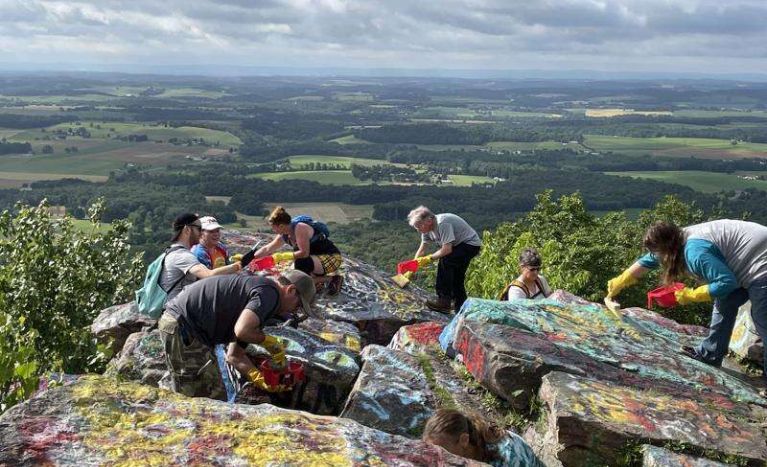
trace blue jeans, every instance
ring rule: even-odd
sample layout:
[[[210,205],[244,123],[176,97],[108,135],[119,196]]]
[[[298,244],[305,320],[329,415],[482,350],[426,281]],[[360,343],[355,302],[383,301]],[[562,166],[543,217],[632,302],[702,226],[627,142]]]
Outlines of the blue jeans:
[[[758,334],[763,342],[767,343],[767,278],[755,281],[747,288],[741,288],[737,289],[727,296],[714,301],[709,334],[696,349],[697,354],[706,362],[713,365],[720,366],[728,351],[730,339],[733,331],[737,316],[738,308],[747,301],[751,300],[751,316]],[[765,347],[763,366],[765,375],[767,378],[767,347]]]

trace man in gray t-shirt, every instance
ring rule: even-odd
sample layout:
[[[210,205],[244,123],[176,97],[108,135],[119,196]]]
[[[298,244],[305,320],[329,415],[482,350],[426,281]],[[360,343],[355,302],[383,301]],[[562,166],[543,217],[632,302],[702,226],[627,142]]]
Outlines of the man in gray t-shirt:
[[[179,294],[184,287],[200,279],[212,276],[237,272],[243,267],[239,262],[212,270],[203,265],[191,251],[191,247],[199,243],[202,227],[198,215],[190,213],[185,213],[180,215],[174,220],[173,227],[174,232],[171,245],[165,259],[160,282],[161,287],[167,292],[169,301]]]
[[[431,309],[442,312],[454,310],[458,311],[467,298],[465,287],[465,275],[471,260],[479,253],[482,243],[476,231],[463,219],[457,215],[448,213],[434,215],[425,205],[412,210],[408,216],[408,223],[421,234],[421,243],[415,255],[420,267],[435,259],[439,259],[435,288],[437,295],[436,301],[429,300],[425,304]],[[440,248],[430,255],[424,256],[428,243],[436,244]]]

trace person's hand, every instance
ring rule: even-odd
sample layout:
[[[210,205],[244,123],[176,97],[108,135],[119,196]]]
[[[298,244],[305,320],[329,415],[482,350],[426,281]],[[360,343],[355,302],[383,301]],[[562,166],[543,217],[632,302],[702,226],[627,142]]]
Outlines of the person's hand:
[[[275,263],[279,263],[294,260],[294,252],[279,252],[272,255],[273,260],[274,259]]]
[[[432,262],[432,257],[429,255],[425,256],[423,256],[415,258],[415,260],[418,264],[418,267],[421,268],[426,266]]]
[[[708,285],[704,285],[696,288],[686,287],[675,292],[674,297],[675,295],[676,304],[683,305],[694,303],[707,302],[712,300],[710,294]]]
[[[252,249],[249,251],[239,259],[240,264],[243,269],[247,267],[253,259],[255,255],[255,249]]]
[[[285,351],[285,345],[272,335],[266,335],[264,340],[260,345],[266,349],[272,357],[270,363],[273,369],[278,370],[284,369],[287,365],[287,361]]]
[[[612,298],[616,297],[622,290],[638,282],[638,279],[632,275],[629,269],[626,270],[618,276],[608,281],[607,288],[607,297]]]
[[[258,369],[254,368],[246,375],[246,379],[252,384],[259,389],[264,391],[273,393],[290,391],[292,388],[288,387],[284,385],[270,386],[266,384],[265,380],[262,373]]]

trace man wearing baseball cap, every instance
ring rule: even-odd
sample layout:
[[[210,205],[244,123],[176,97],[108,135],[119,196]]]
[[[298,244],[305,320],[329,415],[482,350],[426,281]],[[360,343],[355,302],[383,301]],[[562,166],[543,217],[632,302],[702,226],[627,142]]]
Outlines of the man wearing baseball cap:
[[[220,241],[222,227],[217,221],[215,217],[209,216],[204,216],[199,219],[201,226],[201,231],[199,243],[193,246],[192,253],[196,256],[200,263],[204,265],[209,269],[216,269],[229,264],[228,260],[229,256],[226,246]]]
[[[279,369],[287,364],[284,345],[274,336],[265,335],[262,329],[267,320],[274,316],[285,318],[298,309],[307,314],[311,314],[311,303],[315,295],[315,288],[311,277],[301,271],[289,270],[275,278],[240,274],[217,276],[190,285],[167,305],[158,325],[164,345],[172,389],[191,397],[208,397],[225,400],[226,393],[214,352],[214,345],[228,343],[227,362],[234,366],[247,380],[261,389],[270,390],[244,350],[250,342],[264,347],[271,355],[271,367]]]

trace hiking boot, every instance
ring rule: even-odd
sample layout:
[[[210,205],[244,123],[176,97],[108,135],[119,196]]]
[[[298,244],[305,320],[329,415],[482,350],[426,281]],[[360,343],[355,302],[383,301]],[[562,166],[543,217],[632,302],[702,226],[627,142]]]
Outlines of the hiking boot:
[[[702,356],[698,354],[696,348],[689,346],[682,346],[679,352],[688,357],[714,367],[721,367],[721,364],[718,364],[705,360]]]
[[[332,276],[327,286],[327,296],[335,296],[339,294],[342,288],[343,282],[343,277],[339,275],[335,275],[337,276]]]
[[[427,300],[425,303],[428,308],[434,311],[441,312],[452,312],[453,308],[451,299],[443,297],[437,297],[437,300]]]

